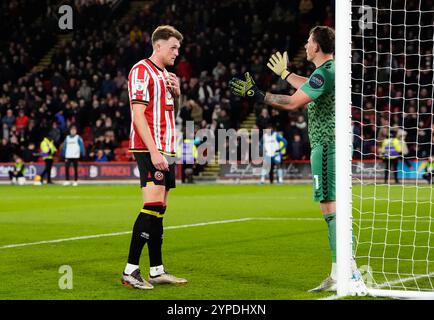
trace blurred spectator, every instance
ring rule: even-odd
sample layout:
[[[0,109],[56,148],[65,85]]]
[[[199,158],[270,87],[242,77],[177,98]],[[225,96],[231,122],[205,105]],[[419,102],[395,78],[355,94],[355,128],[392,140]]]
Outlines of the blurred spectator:
[[[188,121],[192,121],[193,120],[192,115],[192,105],[191,100],[189,100],[183,105],[182,106],[180,110],[180,115],[179,115],[182,120],[182,124],[185,128],[187,120]]]
[[[20,157],[14,155],[15,159],[14,168],[8,172],[12,184],[14,184],[23,185],[25,181],[25,176],[24,178],[25,170],[25,165]]]
[[[78,94],[87,102],[89,102],[91,100],[92,94],[92,90],[90,86],[88,86],[87,81],[88,80],[82,80],[82,83],[78,91]]]
[[[212,71],[212,73],[215,81],[216,80],[221,80],[226,74],[227,70],[223,63],[219,61]]]
[[[407,157],[409,152],[406,140],[407,133],[406,131],[399,128],[397,131],[396,136],[401,145],[401,158],[402,162],[406,164],[408,168],[413,169],[413,165],[412,164]]]
[[[114,82],[116,86],[117,90],[119,90],[127,83],[127,79],[126,78],[122,72],[123,71],[117,71],[117,74],[115,78],[114,77]]]
[[[291,159],[296,160],[305,160],[306,156],[304,151],[304,147],[303,143],[299,134],[295,134],[293,137],[292,141],[290,143],[289,154]]]
[[[24,110],[20,109],[22,110],[19,110],[18,116],[16,119],[15,123],[17,130],[17,131],[22,132],[27,126],[29,122],[29,119],[25,114]]]
[[[69,177],[70,179],[69,168],[72,163],[74,170],[74,181],[72,184],[73,186],[77,186],[78,174],[78,161],[80,158],[84,158],[85,153],[85,149],[83,141],[81,137],[77,133],[77,129],[75,126],[71,126],[69,134],[65,139],[62,150],[62,156],[65,161],[65,180],[64,185],[70,185]]]
[[[54,144],[52,136],[48,136],[43,139],[43,140],[40,145],[40,149],[41,151],[42,157],[45,163],[44,171],[40,174],[42,182],[44,178],[44,176],[47,176],[47,184],[51,184],[53,183],[51,177],[51,171],[54,159],[54,154],[56,153],[57,149]]]
[[[418,172],[424,171],[422,175],[423,179],[428,180],[426,181],[430,184],[432,184],[434,173],[434,157],[432,156],[430,156],[427,161],[423,162],[419,167]]]
[[[12,159],[12,148],[7,138],[3,138],[1,141],[0,148],[0,162],[10,162]]]
[[[270,115],[269,117],[269,112],[267,108],[263,108],[258,118],[256,123],[257,127],[261,130],[263,130],[267,128],[271,122]]]
[[[30,163],[35,162],[37,161],[38,157],[38,155],[35,144],[33,143],[29,143],[29,144],[23,151],[22,157],[24,162]]]
[[[226,129],[226,130],[230,128],[230,118],[228,115],[226,110],[225,109],[221,109],[220,113],[218,114],[217,121],[217,128],[220,129]]]
[[[101,85],[101,94],[102,96],[106,96],[108,93],[113,94],[116,92],[116,85],[114,81],[112,80],[111,79],[110,74],[106,73]]]
[[[95,162],[106,162],[108,161],[108,157],[107,156],[102,149],[98,149],[94,159]]]
[[[192,75],[192,68],[190,62],[184,57],[186,56],[181,56],[178,64],[176,70],[178,76],[181,77],[182,80],[186,82],[189,82]]]
[[[10,128],[15,124],[16,118],[13,113],[13,111],[12,109],[8,109],[5,116],[3,116],[2,120],[2,124],[5,124]]]
[[[53,141],[54,144],[57,145],[60,143],[61,135],[61,131],[58,126],[57,122],[53,121],[51,129],[48,134]]]
[[[203,110],[198,103],[197,104],[194,100],[190,100],[189,102],[191,106],[191,116],[194,122],[196,123],[200,123],[203,119]]]
[[[395,136],[395,132],[389,131],[387,138],[382,141],[381,145],[380,154],[383,159],[385,165],[384,176],[384,183],[387,184],[389,179],[389,173],[392,172],[394,176],[395,183],[399,184],[398,173],[398,161],[401,156],[401,145],[399,141]]]

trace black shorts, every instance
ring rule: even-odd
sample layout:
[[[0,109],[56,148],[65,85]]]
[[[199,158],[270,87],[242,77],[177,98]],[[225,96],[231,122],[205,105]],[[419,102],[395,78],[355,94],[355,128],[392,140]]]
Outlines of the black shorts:
[[[151,158],[149,152],[134,152],[134,156],[137,162],[140,175],[140,183],[141,187],[146,187],[147,183],[153,183],[156,185],[160,185],[165,186],[166,190],[176,187],[175,165],[174,161],[170,162],[169,156],[164,155],[169,162],[169,171],[160,171],[156,169],[152,163]]]

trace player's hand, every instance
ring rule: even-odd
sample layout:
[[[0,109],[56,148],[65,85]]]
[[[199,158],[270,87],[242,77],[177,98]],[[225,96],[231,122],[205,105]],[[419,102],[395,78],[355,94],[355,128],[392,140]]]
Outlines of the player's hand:
[[[267,65],[275,74],[279,76],[284,80],[286,80],[287,76],[291,73],[287,70],[288,60],[288,56],[286,51],[282,54],[278,51],[270,57],[268,62]]]
[[[245,81],[237,78],[232,78],[229,83],[230,91],[235,95],[243,97],[254,98],[258,102],[263,102],[265,97],[265,93],[258,88],[255,83],[249,72],[245,72]]]
[[[167,86],[171,92],[175,97],[179,97],[181,94],[180,85],[178,77],[174,73],[170,73],[168,74],[169,76],[167,82]]]
[[[169,166],[168,163],[167,159],[159,152],[151,152],[151,161],[154,166],[157,170],[164,171],[168,171]]]

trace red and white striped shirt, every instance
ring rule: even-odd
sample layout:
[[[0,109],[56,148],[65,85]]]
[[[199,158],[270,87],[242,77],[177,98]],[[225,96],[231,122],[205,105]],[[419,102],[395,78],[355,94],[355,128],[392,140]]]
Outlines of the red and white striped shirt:
[[[143,59],[134,65],[129,73],[128,84],[131,114],[132,121],[131,126],[129,148],[130,152],[134,152],[147,151],[148,149],[135,127],[132,107],[133,103],[141,103],[147,105],[144,113],[147,121],[154,141],[159,151],[165,154],[175,155],[175,140],[176,142],[175,129],[174,98],[166,85],[168,78],[168,73],[166,69],[161,69],[148,59]]]

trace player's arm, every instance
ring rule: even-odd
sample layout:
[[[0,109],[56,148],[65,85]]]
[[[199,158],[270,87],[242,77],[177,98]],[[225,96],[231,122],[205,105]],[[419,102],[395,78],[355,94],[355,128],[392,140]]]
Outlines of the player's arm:
[[[290,85],[296,89],[298,89],[309,79],[306,77],[300,76],[294,73],[290,73],[286,80]]]
[[[266,92],[264,99],[264,103],[273,107],[277,109],[286,110],[291,110],[296,109],[307,104],[313,100],[308,96],[299,88],[294,94],[290,96],[288,95],[274,94]]]
[[[79,146],[80,148],[80,154],[83,159],[85,155],[85,148],[83,140],[80,136],[78,139]]]
[[[277,52],[271,56],[267,65],[273,72],[287,82],[292,86],[297,89],[301,87],[308,79],[307,77],[300,76],[287,70],[288,58],[286,50],[283,55]]]
[[[147,147],[149,151],[151,156],[151,160],[154,166],[159,170],[168,170],[168,163],[164,156],[159,152],[154,140],[153,140],[149,126],[147,121],[145,115],[146,104],[142,103],[132,103],[133,120],[133,124],[137,132]]]

